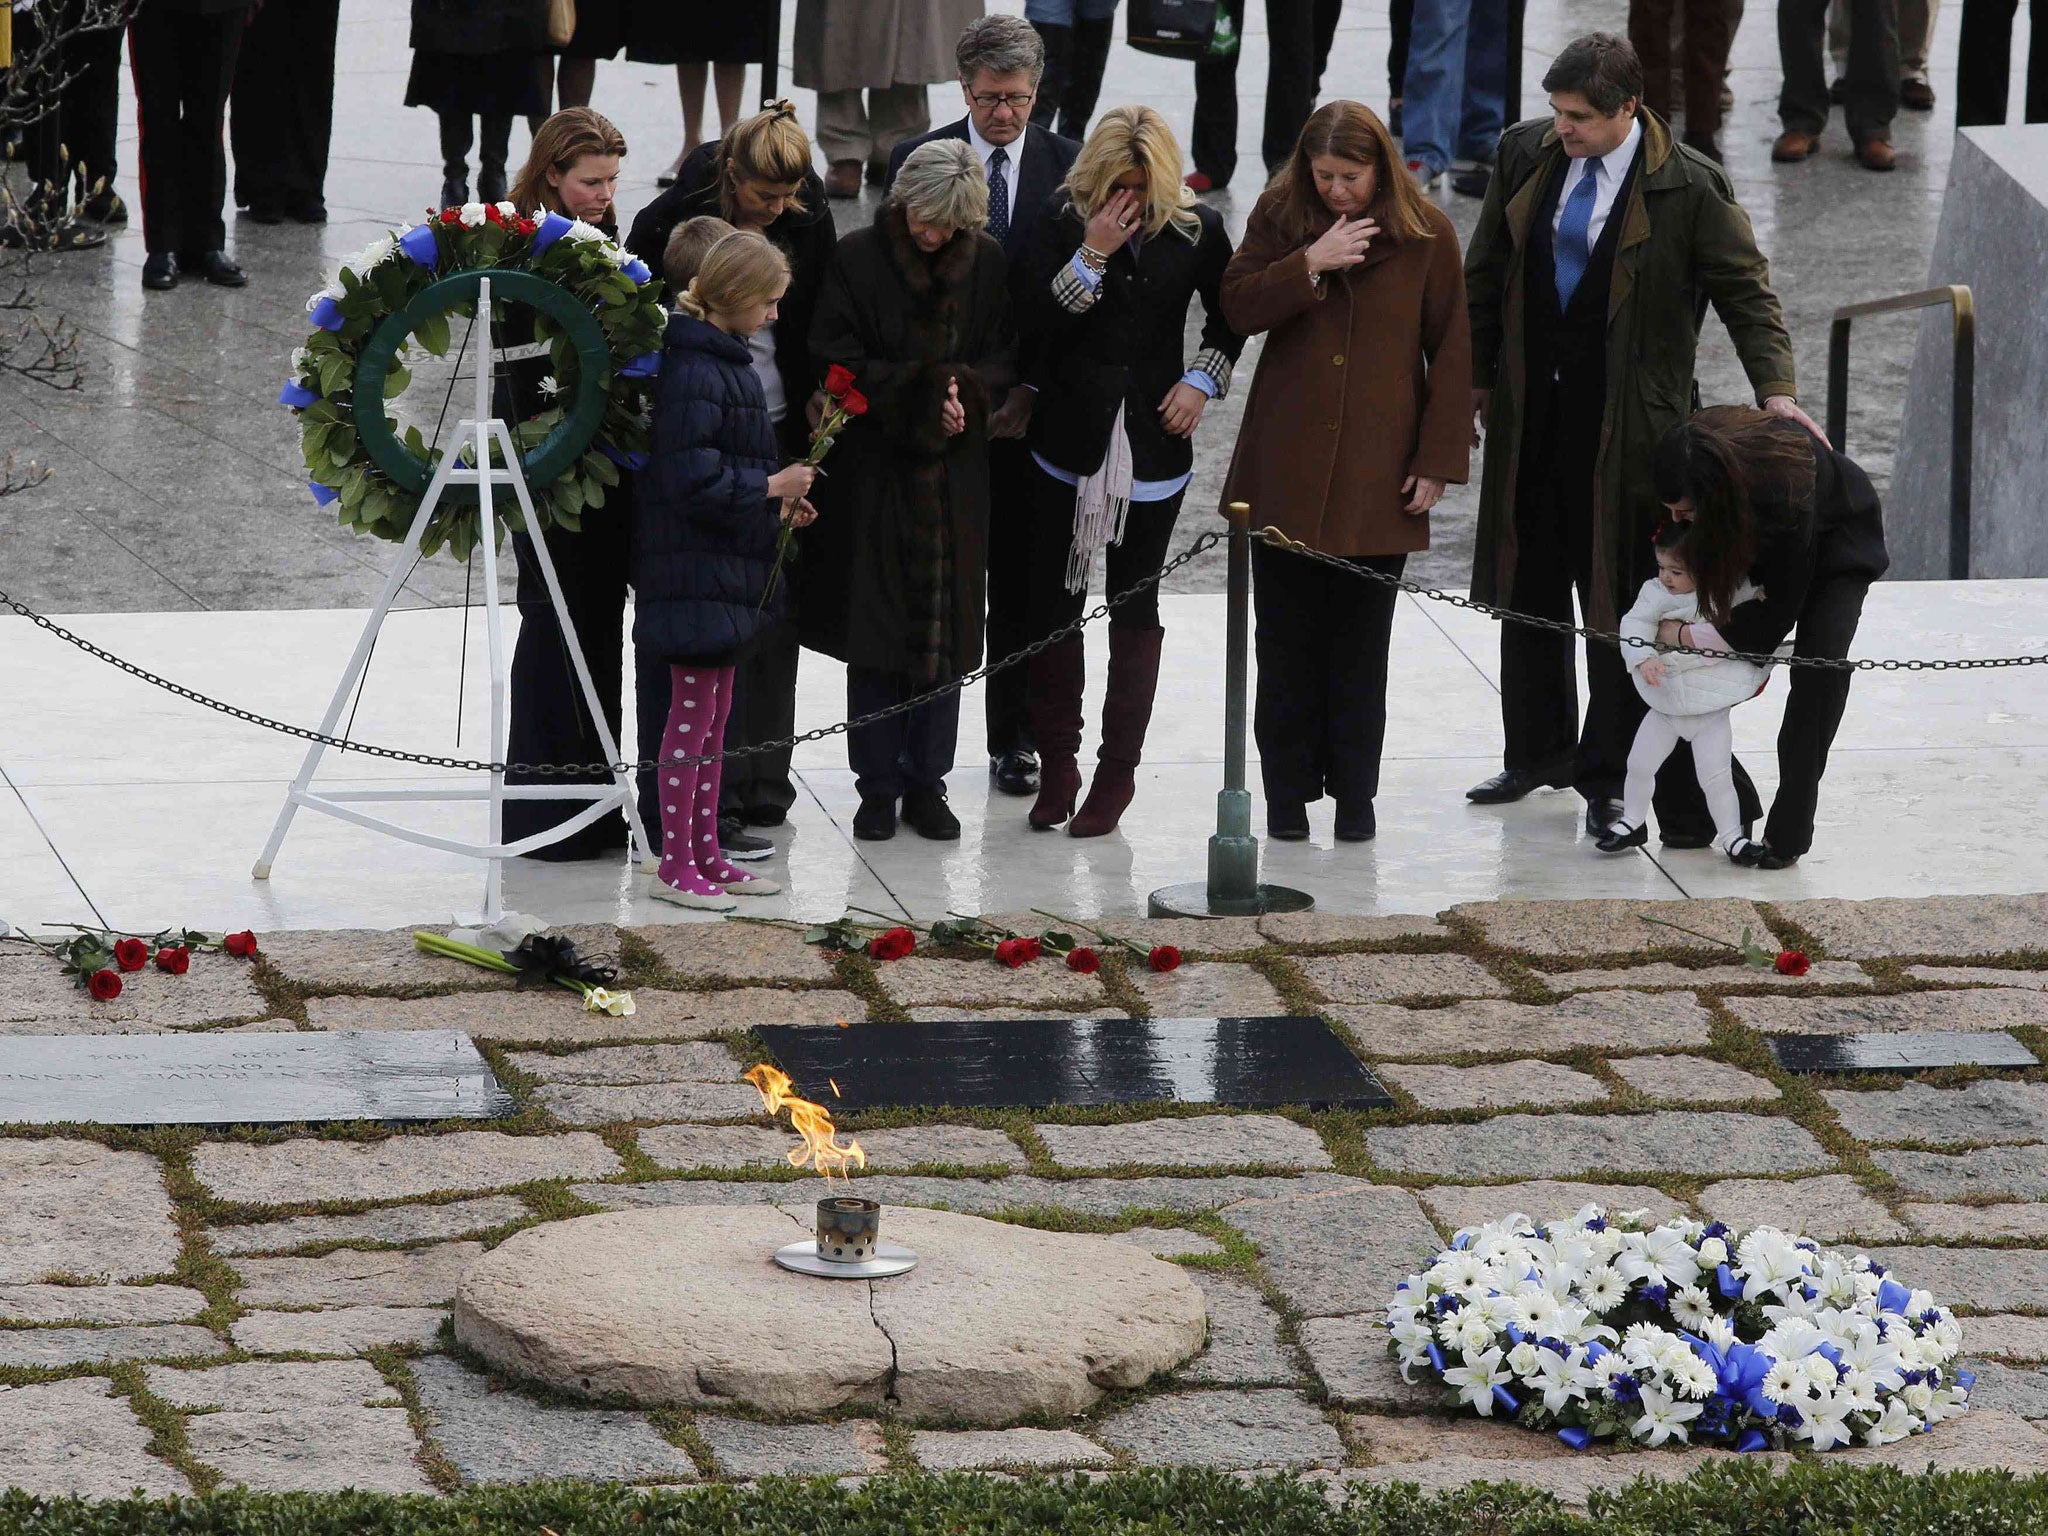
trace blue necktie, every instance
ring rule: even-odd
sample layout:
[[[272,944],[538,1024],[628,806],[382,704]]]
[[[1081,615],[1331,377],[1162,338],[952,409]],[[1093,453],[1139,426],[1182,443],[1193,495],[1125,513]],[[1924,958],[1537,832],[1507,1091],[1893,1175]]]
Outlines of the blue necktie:
[[[1007,155],[1005,148],[997,147],[990,156],[987,166],[988,176],[989,204],[987,231],[1000,245],[1006,243],[1010,228],[1009,198],[1006,173]]]
[[[1560,312],[1567,309],[1590,261],[1590,221],[1596,199],[1600,160],[1592,159],[1566,201],[1557,231],[1554,247],[1555,284]]]

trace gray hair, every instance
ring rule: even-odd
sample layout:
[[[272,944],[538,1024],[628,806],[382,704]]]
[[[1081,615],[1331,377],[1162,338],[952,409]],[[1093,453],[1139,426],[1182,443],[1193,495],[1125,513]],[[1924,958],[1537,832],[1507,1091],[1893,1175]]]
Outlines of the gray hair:
[[[924,224],[957,230],[980,228],[987,222],[989,192],[981,160],[964,139],[932,139],[911,152],[900,168],[890,193],[890,203]]]
[[[1036,28],[1019,16],[997,14],[977,17],[965,27],[955,48],[960,82],[970,88],[978,72],[985,70],[996,75],[1028,70],[1035,86],[1042,76],[1045,64],[1044,44]]]

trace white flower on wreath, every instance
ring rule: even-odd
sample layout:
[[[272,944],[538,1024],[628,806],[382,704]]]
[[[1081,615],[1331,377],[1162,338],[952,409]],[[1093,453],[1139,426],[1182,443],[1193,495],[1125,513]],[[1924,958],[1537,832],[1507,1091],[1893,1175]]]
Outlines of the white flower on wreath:
[[[1810,1396],[1809,1379],[1798,1361],[1778,1360],[1766,1373],[1761,1384],[1761,1392],[1767,1400],[1782,1405],[1803,1405]]]
[[[1696,1332],[1714,1315],[1710,1298],[1704,1290],[1696,1286],[1684,1286],[1670,1295],[1668,1304],[1673,1319],[1683,1326]]]
[[[1619,1305],[1626,1295],[1627,1284],[1618,1271],[1610,1265],[1603,1265],[1587,1274],[1578,1289],[1580,1299],[1591,1312],[1604,1313]]]
[[[1629,1280],[1643,1279],[1655,1284],[1690,1286],[1697,1280],[1700,1266],[1698,1256],[1679,1231],[1669,1227],[1661,1227],[1646,1233],[1629,1235],[1616,1264],[1621,1274]]]
[[[539,390],[544,397],[553,399],[560,393],[561,387],[554,375],[546,375],[539,382]]]
[[[462,227],[472,229],[478,228],[486,222],[485,205],[481,202],[469,202],[462,205],[459,211],[459,219]]]
[[[1843,1393],[1825,1393],[1816,1402],[1801,1409],[1802,1421],[1798,1436],[1809,1442],[1815,1451],[1825,1451],[1850,1442],[1853,1437],[1846,1421],[1855,1404]]]
[[[1681,1402],[1654,1387],[1644,1387],[1640,1393],[1644,1415],[1633,1427],[1632,1433],[1653,1447],[1661,1445],[1671,1438],[1686,1443],[1689,1437],[1686,1425],[1703,1411],[1703,1404]]]
[[[581,219],[572,220],[569,228],[563,237],[578,243],[609,243],[609,237],[599,228]]]
[[[1886,1403],[1877,1420],[1864,1431],[1864,1444],[1875,1447],[1885,1445],[1905,1438],[1914,1432],[1916,1424],[1913,1414],[1899,1398],[1895,1397]]]
[[[1729,1253],[1725,1243],[1720,1237],[1711,1237],[1701,1242],[1698,1249],[1699,1262],[1705,1267],[1711,1269],[1729,1261]]]
[[[1541,1351],[1537,1370],[1528,1376],[1529,1386],[1542,1393],[1545,1410],[1556,1415],[1574,1402],[1583,1401],[1588,1391],[1599,1384],[1600,1378],[1583,1365],[1583,1351],[1575,1349],[1569,1358],[1547,1350]]]
[[[399,249],[396,238],[387,232],[375,238],[360,252],[342,260],[339,267],[353,272],[359,277],[366,276],[375,268],[394,256]],[[339,286],[338,272],[333,286]]]
[[[302,346],[292,349],[289,365],[292,377],[296,378],[302,374],[306,369],[309,353],[308,349]]]
[[[1470,1405],[1482,1416],[1491,1417],[1495,1406],[1494,1387],[1505,1386],[1512,1377],[1502,1369],[1503,1352],[1497,1347],[1467,1358],[1464,1364],[1446,1369],[1443,1374],[1446,1384],[1457,1390],[1461,1401]]]
[[[500,201],[494,206],[502,219],[511,220],[518,217],[516,206],[509,201]]]

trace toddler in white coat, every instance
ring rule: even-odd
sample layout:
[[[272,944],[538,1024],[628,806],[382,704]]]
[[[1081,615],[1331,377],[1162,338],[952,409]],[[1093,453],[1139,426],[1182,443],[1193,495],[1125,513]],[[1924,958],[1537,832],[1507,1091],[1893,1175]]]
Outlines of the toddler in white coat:
[[[1732,774],[1732,707],[1762,690],[1766,669],[1744,660],[1661,653],[1644,645],[1623,644],[1624,661],[1649,708],[1638,729],[1629,754],[1623,796],[1623,819],[1611,825],[1596,845],[1602,852],[1617,852],[1646,844],[1648,816],[1657,772],[1680,739],[1690,742],[1697,779],[1716,828],[1716,843],[1737,864],[1755,865],[1765,849],[1745,836]],[[1659,574],[1646,582],[1618,628],[1624,640],[1655,641],[1660,623],[1669,619],[1694,626],[1693,643],[1704,650],[1721,647],[1719,634],[1701,619],[1695,585],[1684,551],[1690,525],[1673,522],[1659,528],[1655,540]],[[1761,595],[1746,582],[1737,589],[1730,607]]]

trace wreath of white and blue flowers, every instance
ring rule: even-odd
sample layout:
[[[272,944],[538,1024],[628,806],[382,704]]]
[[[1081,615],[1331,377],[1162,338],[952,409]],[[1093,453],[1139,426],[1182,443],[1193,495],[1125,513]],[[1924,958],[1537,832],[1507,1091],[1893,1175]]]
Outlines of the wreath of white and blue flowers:
[[[1447,1404],[1556,1434],[1576,1450],[1613,1436],[1655,1445],[1702,1441],[1747,1450],[1883,1445],[1965,1410],[1974,1375],[1951,1365],[1963,1343],[1960,1323],[1925,1291],[1910,1289],[1869,1259],[1763,1226],[1741,1234],[1723,1224],[1676,1219],[1648,1227],[1641,1212],[1609,1214],[1589,1205],[1570,1218],[1539,1225],[1521,1213],[1461,1232],[1425,1272],[1403,1280],[1387,1310],[1389,1349],[1410,1382],[1419,1370],[1443,1383]]]

